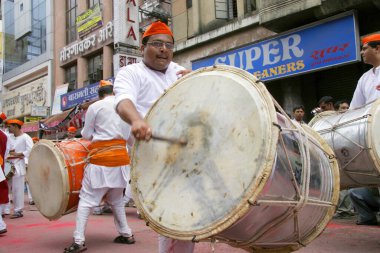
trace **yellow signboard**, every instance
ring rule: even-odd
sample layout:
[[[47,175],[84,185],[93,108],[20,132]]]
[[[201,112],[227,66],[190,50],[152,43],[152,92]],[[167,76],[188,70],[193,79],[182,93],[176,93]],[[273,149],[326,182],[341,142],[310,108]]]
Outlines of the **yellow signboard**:
[[[96,29],[101,27],[103,25],[100,4],[98,3],[91,8],[89,9],[85,12],[79,15],[76,19],[77,31],[79,35],[79,37],[82,37],[90,33]]]

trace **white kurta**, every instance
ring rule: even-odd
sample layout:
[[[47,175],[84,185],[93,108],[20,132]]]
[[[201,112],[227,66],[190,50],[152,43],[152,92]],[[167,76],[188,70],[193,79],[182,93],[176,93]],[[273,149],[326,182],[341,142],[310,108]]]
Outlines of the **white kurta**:
[[[129,175],[130,165],[124,166],[110,167],[88,164],[85,168],[84,176],[82,182],[82,187],[79,195],[80,199],[77,212],[76,225],[76,229],[74,232],[74,241],[79,244],[83,244],[85,240],[85,235],[84,235],[86,224],[92,208],[99,205],[105,195],[106,202],[112,207],[114,218],[116,228],[120,235],[128,237],[132,235],[132,231],[127,222],[124,204],[122,199],[123,195],[123,191],[126,186]],[[119,116],[113,108],[115,96],[108,96],[103,99],[96,102],[88,108],[85,118],[85,125],[81,133],[84,138],[94,142],[104,140],[123,139],[127,140],[129,133],[129,127]]]
[[[373,68],[363,74],[359,80],[355,91],[350,105],[350,109],[354,109],[380,98],[380,66],[376,67],[378,68]]]
[[[131,100],[142,117],[144,117],[153,104],[164,92],[168,88],[178,79],[181,78],[176,73],[181,70],[186,69],[181,66],[173,62],[170,63],[165,73],[153,70],[149,68],[141,61],[140,63],[128,65],[120,70],[114,82],[114,92],[116,97],[115,106],[121,101],[125,99]]]
[[[114,82],[114,92],[116,97],[115,104],[115,109],[119,102],[125,99],[131,100],[142,117],[144,117],[155,101],[164,93],[166,89],[170,87],[181,76],[177,76],[177,72],[185,69],[185,68],[173,62],[170,63],[165,73],[153,70],[149,68],[141,61],[140,63],[129,65],[120,70]],[[190,242],[184,242],[165,237],[160,235],[159,238],[159,253],[191,253],[194,249],[194,243]]]
[[[17,137],[14,137],[12,141],[11,142],[11,149],[15,150],[16,153],[22,153],[25,157],[21,159],[13,159],[12,161],[14,164],[16,172],[15,171],[15,176],[24,176],[26,173],[26,164],[28,163],[28,159],[32,148],[33,146],[33,140],[28,134],[24,133]],[[13,138],[8,138],[11,139]]]
[[[94,142],[104,140],[122,139],[127,140],[129,135],[130,129],[129,125],[122,120],[113,108],[115,97],[113,96],[109,96],[101,100],[97,101],[88,108],[85,118],[85,125],[81,133],[84,138]],[[102,188],[106,187],[111,188],[125,188],[129,178],[129,166],[108,167],[91,164],[88,164],[85,169],[85,173],[89,176],[92,188]]]

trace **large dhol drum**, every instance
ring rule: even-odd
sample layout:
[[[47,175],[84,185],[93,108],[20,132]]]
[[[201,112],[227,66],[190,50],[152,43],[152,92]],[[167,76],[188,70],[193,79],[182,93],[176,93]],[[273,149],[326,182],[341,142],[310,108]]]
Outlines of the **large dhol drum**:
[[[91,143],[89,141],[81,139],[74,139],[59,142],[55,142],[47,140],[40,140],[32,149],[29,159],[27,174],[27,178],[33,199],[37,207],[41,214],[50,220],[54,220],[58,219],[63,215],[75,211],[79,201],[79,193],[83,177],[85,162],[88,152],[87,146]]]
[[[175,137],[185,137],[188,142],[185,146],[161,141],[137,142],[134,147],[132,159],[132,188],[136,205],[149,226],[159,233],[175,239],[193,241],[221,241],[248,251],[277,251],[289,252],[307,244],[321,233],[333,215],[339,192],[339,177],[337,163],[330,148],[316,132],[306,126],[302,128],[290,120],[278,105],[275,106],[283,113],[276,113],[274,102],[262,83],[252,75],[242,70],[227,66],[216,66],[199,70],[187,75],[175,83],[153,106],[145,118],[153,130],[153,134]]]
[[[322,113],[308,124],[321,135],[329,144],[334,150],[340,165],[341,172],[340,175],[341,188],[365,186],[380,186],[380,99],[357,109],[349,110],[344,113],[333,113],[328,112]]]

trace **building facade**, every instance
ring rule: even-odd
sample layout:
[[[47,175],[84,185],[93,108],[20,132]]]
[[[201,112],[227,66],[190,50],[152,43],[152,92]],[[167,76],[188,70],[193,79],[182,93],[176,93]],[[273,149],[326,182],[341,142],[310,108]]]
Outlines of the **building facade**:
[[[317,101],[323,96],[328,95],[333,96],[336,100],[345,98],[350,100],[359,78],[369,68],[361,62],[359,37],[380,31],[380,21],[377,17],[380,7],[379,1],[369,0],[336,1],[332,0],[304,0],[298,1],[276,0],[269,1],[261,0],[225,0],[211,1],[189,0],[173,0],[172,5],[172,17],[173,27],[176,44],[174,60],[182,65],[192,69],[217,64],[225,64],[240,67],[257,76],[262,80],[270,92],[286,111],[291,114],[292,107],[303,104],[308,112],[317,106]],[[349,33],[346,44],[341,42],[343,37]],[[306,117],[310,119],[312,115],[307,113]],[[290,53],[283,54],[286,50]]]
[[[1,1],[3,24],[3,65],[2,88],[2,110],[10,119],[17,118],[26,121],[26,122],[36,120],[36,117],[47,117],[51,106],[51,89],[53,81],[53,26],[52,1],[44,0],[17,0],[13,1],[7,0]],[[27,132],[34,132],[38,131],[38,125],[34,124],[30,125],[26,124],[24,130]]]

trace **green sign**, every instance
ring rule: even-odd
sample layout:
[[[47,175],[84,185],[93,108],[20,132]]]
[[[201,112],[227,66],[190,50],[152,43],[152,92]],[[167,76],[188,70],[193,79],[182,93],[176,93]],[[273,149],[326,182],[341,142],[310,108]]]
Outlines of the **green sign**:
[[[86,11],[78,16],[77,16],[76,20],[77,30],[79,37],[83,37],[103,25],[102,19],[102,15],[100,5],[99,3]]]

